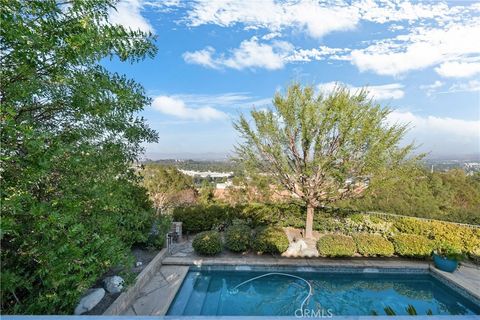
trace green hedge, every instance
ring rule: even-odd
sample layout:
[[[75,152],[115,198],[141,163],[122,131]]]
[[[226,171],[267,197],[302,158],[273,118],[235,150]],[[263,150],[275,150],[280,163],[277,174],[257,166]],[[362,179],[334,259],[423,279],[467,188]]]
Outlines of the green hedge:
[[[206,231],[200,233],[196,235],[192,243],[192,246],[197,253],[203,255],[214,255],[218,254],[223,251],[223,246],[221,237],[218,231]]]
[[[421,258],[425,257],[430,256],[434,246],[434,242],[429,239],[425,237],[420,235],[408,234],[401,233],[393,236],[392,240],[395,249],[395,253],[401,256]]]
[[[252,241],[251,230],[249,226],[242,224],[237,225],[233,225],[228,228],[225,233],[225,246],[230,250],[234,252],[243,252],[247,251],[250,247]]]
[[[364,256],[384,256],[389,257],[394,254],[394,247],[392,243],[388,240],[382,236],[373,234],[364,233],[360,233],[353,236],[358,252],[359,253]]]
[[[432,222],[427,221],[413,218],[402,217],[394,222],[394,226],[399,233],[413,234],[422,235],[428,237],[432,236],[432,230],[431,226]]]
[[[187,207],[178,207],[173,210],[173,215],[174,221],[182,221],[184,231],[189,232],[198,232],[210,230],[219,225],[230,225],[234,219],[240,219],[244,220],[253,228],[261,226],[290,226],[300,228],[304,228],[304,220],[305,211],[304,207],[296,204],[254,204],[231,206],[226,204],[204,205],[198,205]]]
[[[276,227],[261,227],[256,230],[254,239],[252,247],[258,253],[263,253],[280,254],[284,252],[288,249],[289,245],[289,241],[286,234],[282,228]]]
[[[480,230],[447,222],[423,220],[411,217],[379,216],[372,214],[355,214],[334,210],[321,209],[316,212],[314,218],[314,230],[325,233],[340,233],[348,235],[354,235],[358,233],[379,234],[386,238],[390,238],[397,234],[413,234],[423,236],[431,240],[435,244],[446,243],[468,254],[469,257],[474,258],[479,256],[480,238]],[[221,225],[230,226],[233,220],[242,219],[252,228],[264,226],[289,227],[304,228],[305,212],[305,207],[296,203],[276,204],[253,204],[232,206],[224,204],[201,206],[203,205],[175,209],[173,215],[175,221],[183,221],[184,232],[197,232],[211,230]],[[377,253],[383,255],[389,255],[390,247]],[[378,255],[370,252],[370,248],[362,248],[366,255]],[[408,250],[410,256],[423,255],[423,251],[416,253]]]
[[[192,233],[211,230],[217,226],[230,223],[232,219],[239,215],[238,212],[238,208],[227,205],[200,205],[185,207],[178,207],[173,210],[173,217],[174,221],[179,221],[183,222],[183,231]]]
[[[356,251],[356,245],[352,237],[340,234],[329,234],[331,235],[326,235],[320,238],[317,243],[317,249],[320,255],[326,257],[342,257],[353,256]]]

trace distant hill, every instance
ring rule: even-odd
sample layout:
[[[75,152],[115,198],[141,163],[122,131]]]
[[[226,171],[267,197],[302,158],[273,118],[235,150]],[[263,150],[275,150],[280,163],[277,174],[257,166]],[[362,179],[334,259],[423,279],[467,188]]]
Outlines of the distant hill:
[[[229,159],[230,155],[227,153],[216,152],[194,153],[160,153],[150,152],[145,155],[144,159],[152,161],[177,159],[175,160],[188,160],[209,161],[224,161]]]

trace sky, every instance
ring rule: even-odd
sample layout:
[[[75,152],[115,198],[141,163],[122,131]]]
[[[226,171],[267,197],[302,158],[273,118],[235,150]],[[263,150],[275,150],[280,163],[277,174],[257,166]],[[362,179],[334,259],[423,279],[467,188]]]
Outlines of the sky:
[[[384,1],[362,0],[336,1],[210,0],[180,1],[122,0],[110,15],[111,22],[133,28],[151,32],[157,36],[158,53],[155,58],[131,65],[114,60],[104,62],[109,70],[125,74],[143,85],[153,102],[141,114],[159,134],[159,143],[145,145],[145,157],[153,159],[176,157],[221,157],[232,154],[234,145],[240,142],[231,122],[242,113],[246,114],[253,108],[268,108],[276,91],[283,92],[293,81],[314,87],[317,91],[326,93],[339,83],[354,90],[366,86],[376,102],[394,109],[387,120],[392,123],[409,123],[410,129],[403,143],[415,142],[418,152],[428,152],[433,157],[474,154],[480,154],[480,1]]]

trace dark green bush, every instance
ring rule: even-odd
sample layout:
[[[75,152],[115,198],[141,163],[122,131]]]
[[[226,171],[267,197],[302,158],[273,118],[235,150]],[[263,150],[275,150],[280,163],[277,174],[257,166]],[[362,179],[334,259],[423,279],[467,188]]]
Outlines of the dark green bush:
[[[274,227],[261,227],[256,230],[254,239],[252,247],[256,252],[261,253],[281,254],[287,250],[289,246],[289,241],[285,232],[282,228]]]
[[[184,230],[190,232],[197,232],[210,230],[216,226],[221,225],[230,225],[234,219],[241,219],[247,221],[249,225],[253,228],[261,226],[288,226],[304,228],[304,208],[296,204],[288,204],[280,203],[278,204],[253,204],[232,206],[225,204],[203,205],[199,205],[187,207],[179,207],[174,209],[173,216],[175,221],[182,221]]]
[[[305,209],[304,207],[295,203],[255,203],[241,206],[241,211],[240,209],[238,218],[249,221],[250,226],[254,228],[261,226],[280,226],[284,227],[288,226],[300,228],[304,228],[305,218],[304,220]]]
[[[223,251],[223,246],[221,236],[219,232],[215,231],[206,231],[200,233],[196,235],[192,243],[192,246],[197,253],[203,255],[214,255],[218,254]]]
[[[317,249],[320,255],[326,257],[340,257],[353,256],[356,251],[356,246],[354,241],[352,237],[344,235],[338,234],[331,234],[321,237],[317,242]]]
[[[430,256],[433,249],[434,242],[425,237],[420,235],[408,234],[395,234],[392,238],[396,254],[401,256],[414,257],[421,258]]]
[[[162,215],[158,217],[154,220],[153,227],[146,242],[146,244],[149,248],[160,249],[164,247],[167,233],[170,231],[172,220],[171,216],[167,215]]]
[[[250,247],[252,241],[251,230],[249,226],[244,224],[231,225],[233,226],[228,227],[225,233],[225,246],[230,250],[234,252],[243,252],[247,251]]]
[[[394,255],[394,247],[392,243],[381,235],[370,234],[366,233],[361,233],[359,234],[355,234],[353,237],[355,241],[358,252],[359,253],[364,256],[386,256],[388,257]]]
[[[200,205],[185,207],[178,207],[173,210],[173,217],[174,221],[179,221],[183,222],[183,230],[186,232],[198,232],[210,230],[217,226],[230,223],[232,219],[238,216],[238,208],[227,205],[213,204],[215,205]]]

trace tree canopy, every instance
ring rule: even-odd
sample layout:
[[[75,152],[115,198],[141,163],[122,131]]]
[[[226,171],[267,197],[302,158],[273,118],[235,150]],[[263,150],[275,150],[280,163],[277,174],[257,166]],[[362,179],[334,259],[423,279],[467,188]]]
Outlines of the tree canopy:
[[[146,164],[141,172],[143,179],[143,186],[147,189],[151,199],[158,213],[174,206],[194,202],[196,195],[196,191],[194,187],[192,178],[182,173],[176,167],[153,164]]]
[[[235,148],[238,158],[250,172],[261,172],[269,174],[281,185],[307,204],[306,236],[311,238],[314,208],[340,200],[360,196],[370,179],[386,167],[396,165],[404,159],[411,149],[411,145],[401,148],[399,143],[407,129],[406,125],[390,124],[386,121],[390,110],[376,103],[368,98],[368,92],[364,90],[352,93],[347,88],[339,87],[327,95],[315,94],[313,87],[303,87],[299,84],[294,84],[289,87],[284,95],[277,93],[273,100],[273,109],[265,110],[252,110],[251,115],[251,122],[243,115],[233,124],[244,141]]]
[[[108,22],[108,12],[118,2],[111,0],[65,1],[44,0],[2,0],[1,5],[0,53],[1,189],[2,218],[1,223],[1,313],[71,313],[79,297],[109,268],[128,264],[131,244],[146,240],[154,215],[145,190],[138,185],[139,179],[131,167],[142,147],[140,143],[156,141],[157,136],[137,113],[150,103],[142,86],[120,74],[108,72],[99,61],[103,59],[117,59],[128,62],[135,62],[155,55],[154,37],[150,34],[126,29]]]

